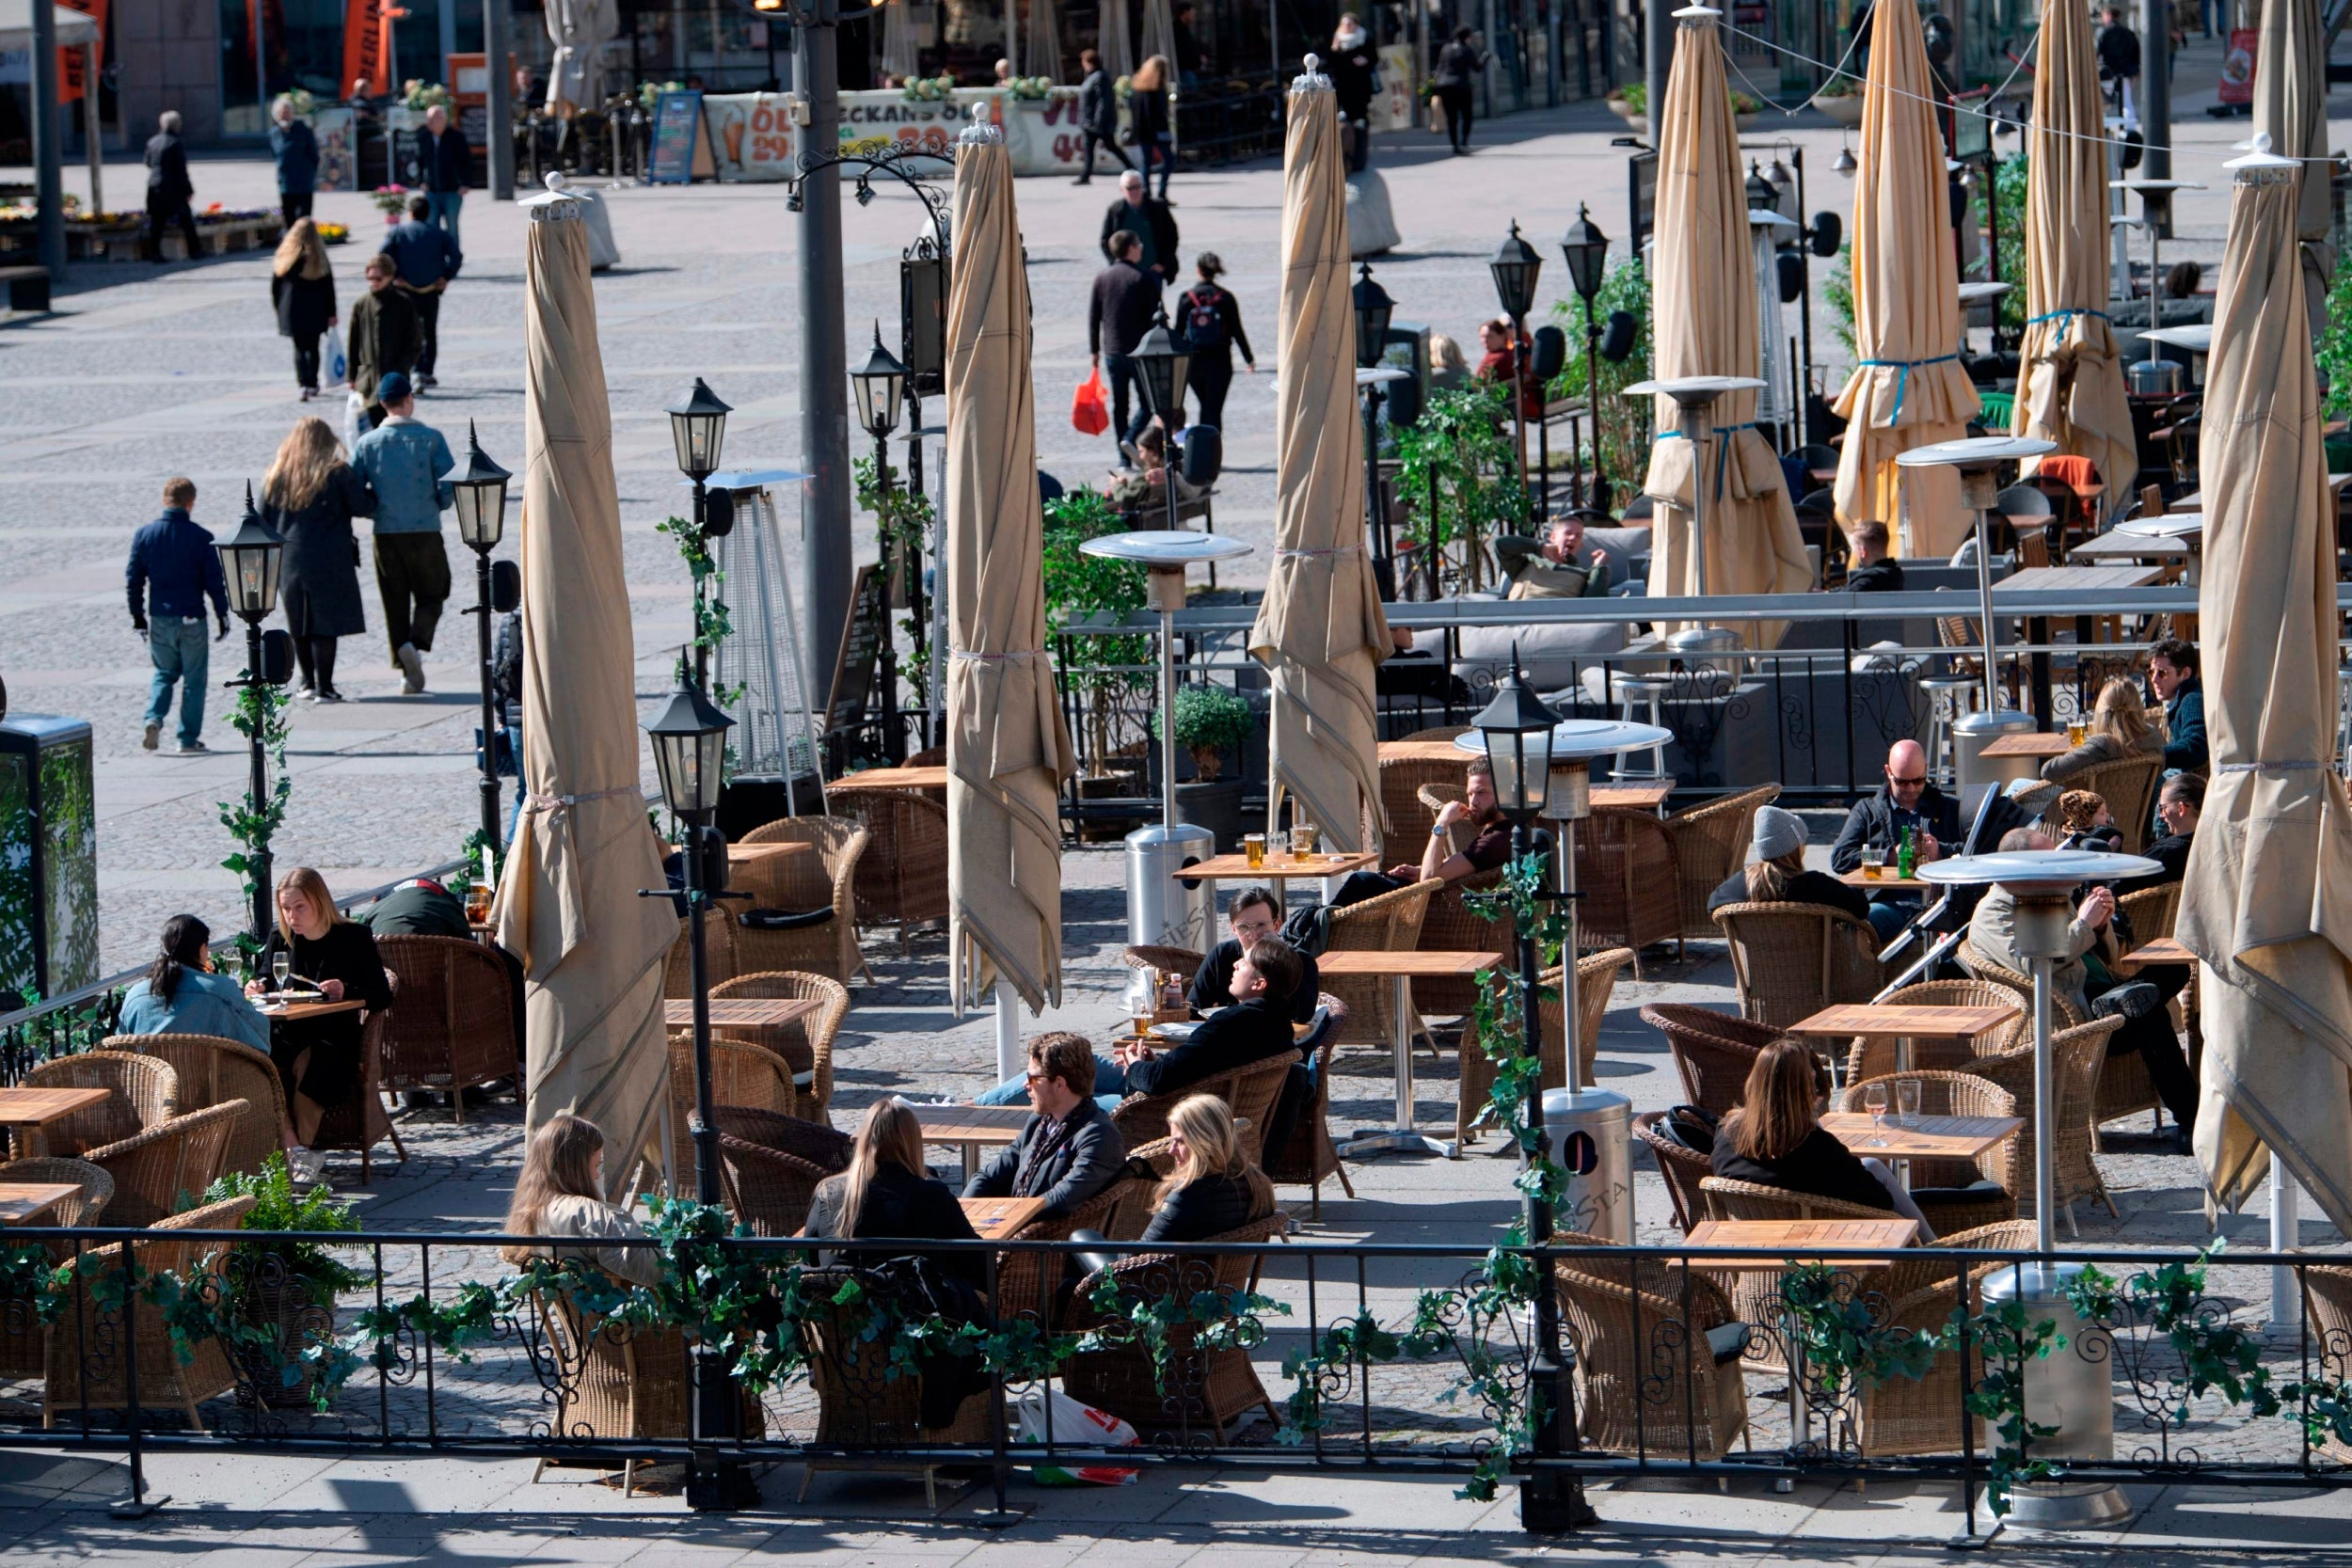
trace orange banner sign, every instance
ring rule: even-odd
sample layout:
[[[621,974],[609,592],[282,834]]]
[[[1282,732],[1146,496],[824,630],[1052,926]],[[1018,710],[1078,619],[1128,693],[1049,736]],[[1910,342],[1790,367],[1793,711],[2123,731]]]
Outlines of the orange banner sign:
[[[364,83],[370,94],[380,97],[390,92],[389,51],[385,48],[389,24],[383,0],[347,0],[344,31],[344,64],[340,89],[347,95],[355,83]]]
[[[58,80],[61,102],[75,102],[81,99],[86,89],[83,68],[85,57],[84,47],[76,45],[60,47],[58,51]],[[103,65],[103,40],[107,11],[107,0],[56,0],[56,4],[89,16],[96,22],[100,36],[95,48],[95,56],[101,69]]]

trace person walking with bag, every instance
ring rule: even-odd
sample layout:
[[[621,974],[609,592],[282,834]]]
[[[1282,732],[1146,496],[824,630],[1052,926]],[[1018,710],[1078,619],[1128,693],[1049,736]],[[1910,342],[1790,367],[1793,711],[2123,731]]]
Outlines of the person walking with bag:
[[[280,601],[294,642],[304,697],[315,703],[338,703],[344,699],[334,684],[337,638],[365,633],[364,611],[358,578],[358,551],[352,520],[375,512],[376,496],[348,464],[330,426],[315,416],[300,419],[280,445],[263,479],[258,508],[262,520],[285,541],[281,563]]]
[[[377,395],[382,376],[397,371],[405,375],[414,367],[421,341],[421,328],[411,297],[395,284],[396,269],[389,258],[379,253],[365,263],[369,290],[357,301],[349,329],[348,360],[354,430],[348,436],[352,444],[384,416]]]
[[[392,261],[399,287],[414,308],[421,339],[414,363],[414,387],[421,391],[437,385],[435,371],[437,357],[437,319],[444,292],[461,270],[463,257],[453,238],[428,221],[434,206],[422,194],[410,198],[407,219],[389,231],[379,253]]]
[[[1200,280],[1180,296],[1177,313],[1179,327],[1191,356],[1186,384],[1198,402],[1197,423],[1221,429],[1223,404],[1233,376],[1232,352],[1237,348],[1251,373],[1256,373],[1255,358],[1244,330],[1238,299],[1216,281],[1225,270],[1217,253],[1203,251],[1195,262]]]
[[[1131,355],[1152,325],[1163,287],[1161,275],[1141,265],[1141,245],[1136,235],[1122,230],[1111,236],[1110,248],[1115,259],[1093,279],[1088,325],[1090,359],[1098,375],[1107,367],[1115,415],[1113,427],[1117,440],[1131,440],[1148,415],[1139,409],[1131,427],[1129,414],[1130,393],[1138,374]]]
[[[148,174],[146,204],[147,225],[142,248],[146,261],[162,261],[161,235],[166,225],[176,224],[183,234],[189,261],[200,254],[201,244],[192,213],[193,187],[181,137],[182,117],[177,110],[165,110],[158,119],[159,133],[146,145],[145,159]]]
[[[320,150],[310,125],[296,117],[291,98],[281,95],[272,104],[273,122],[268,135],[283,221],[290,227],[312,214]]]
[[[302,402],[310,402],[319,394],[321,363],[320,341],[337,323],[337,306],[331,267],[313,218],[305,215],[294,220],[273,258],[271,294],[280,335],[293,340],[294,367]]]
[[[375,494],[374,559],[392,663],[404,673],[404,695],[417,695],[426,690],[421,654],[431,651],[435,630],[451,588],[451,573],[438,515],[453,504],[453,487],[440,477],[457,467],[444,436],[414,417],[414,398],[405,376],[395,371],[382,377],[377,393],[388,416],[377,428],[361,436],[352,451],[351,467]]]
[[[1452,154],[1468,155],[1473,118],[1474,87],[1486,66],[1486,55],[1473,43],[1473,30],[1466,25],[1455,28],[1451,41],[1440,51],[1431,77],[1444,113]]]
[[[1135,166],[1119,142],[1119,116],[1115,85],[1102,65],[1097,50],[1088,49],[1081,52],[1082,81],[1079,92],[1078,119],[1083,139],[1080,177],[1073,183],[1083,186],[1091,182],[1097,148],[1107,150],[1124,170],[1133,170]]]
[[[176,476],[163,487],[164,514],[135,535],[125,575],[133,628],[147,635],[153,672],[141,748],[156,751],[163,723],[169,715],[174,684],[182,686],[177,752],[184,756],[207,752],[200,738],[210,657],[204,628],[206,597],[210,597],[217,626],[215,640],[228,632],[228,608],[225,578],[213,536],[189,516],[198,490],[191,480]]]

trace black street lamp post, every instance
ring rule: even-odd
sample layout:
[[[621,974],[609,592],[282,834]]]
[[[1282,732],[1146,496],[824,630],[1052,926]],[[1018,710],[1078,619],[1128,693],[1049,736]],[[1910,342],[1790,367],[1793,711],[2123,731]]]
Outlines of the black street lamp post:
[[[226,578],[230,606],[246,626],[246,664],[242,674],[225,685],[230,689],[260,688],[270,683],[264,660],[262,622],[276,609],[284,541],[259,517],[248,483],[244,515],[237,533],[215,546]],[[257,945],[268,942],[272,929],[272,863],[266,846],[257,849],[251,874],[254,890],[250,934]],[[265,811],[268,800],[266,729],[257,713],[249,738],[249,812],[256,816]]]
[[[1368,262],[1363,262],[1352,290],[1352,303],[1356,320],[1356,363],[1360,370],[1376,370],[1383,360],[1393,307],[1392,298],[1374,277]],[[1379,558],[1386,562],[1392,558],[1387,508],[1380,503],[1377,440],[1377,411],[1383,396],[1379,382],[1367,380],[1362,389],[1365,496],[1370,537],[1375,540]]]
[[[665,408],[671,420],[677,464],[693,486],[693,523],[707,549],[708,539],[725,532],[732,523],[731,507],[726,527],[713,531],[707,504],[707,480],[719,468],[727,416],[732,410],[698,376],[688,390],[677,397]],[[694,585],[695,646],[693,667],[697,688],[708,691],[708,649],[702,644],[704,582],[698,576]]]
[[[889,437],[897,427],[908,375],[905,365],[882,347],[876,322],[869,359],[850,372],[860,425],[874,438],[878,523],[894,488],[889,458]],[[893,538],[885,528],[882,540],[882,572],[886,582],[896,582],[918,633],[926,624],[919,583],[920,545]],[[902,762],[907,752],[898,704],[896,636],[888,633],[881,641],[883,752],[890,762]]]
[[[1162,428],[1162,462],[1168,529],[1179,529],[1175,433],[1183,419],[1183,408],[1190,355],[1170,333],[1165,308],[1156,310],[1154,322],[1132,354],[1147,412],[1157,415]]]
[[[1522,238],[1515,219],[1505,239],[1490,260],[1489,267],[1503,315],[1510,325],[1508,389],[1514,426],[1514,448],[1526,501],[1532,505],[1534,489],[1528,484],[1520,352],[1525,319],[1532,309],[1542,261],[1540,254]]]
[[[1587,505],[1589,497],[1597,498],[1604,479],[1598,415],[1599,404],[1597,379],[1599,335],[1596,314],[1596,300],[1605,282],[1609,237],[1591,220],[1588,207],[1581,202],[1579,215],[1563,237],[1561,246],[1573,288],[1582,303],[1588,389],[1588,423],[1592,433],[1592,489],[1587,491],[1581,465],[1576,479],[1578,505]]]
[[[493,855],[502,855],[503,844],[495,754],[496,717],[491,553],[501,541],[507,484],[511,475],[484,453],[470,420],[467,459],[448,477],[453,489],[460,538],[476,555],[478,602],[469,612],[478,617],[478,647],[481,714],[481,827]]]

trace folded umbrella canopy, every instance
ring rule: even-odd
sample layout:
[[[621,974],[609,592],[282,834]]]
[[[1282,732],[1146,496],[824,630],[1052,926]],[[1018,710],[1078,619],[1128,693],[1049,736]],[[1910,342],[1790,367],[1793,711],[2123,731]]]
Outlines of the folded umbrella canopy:
[[[1042,580],[1043,531],[1036,457],[1030,309],[1009,152],[980,106],[958,146],[951,227],[955,246],[947,321],[948,863],[952,991],[958,1006],[976,1003],[1003,976],[1035,1012],[1060,999],[1060,839],[1057,789],[1075,768],[1048,657]]]
[[[2085,457],[2098,467],[2109,510],[2129,495],[2139,464],[2124,379],[2109,318],[2109,156],[2089,12],[2081,8],[2056,7],[2042,11],[2031,122],[2027,132],[2028,190],[2026,218],[2027,314],[2012,433],[2054,441],[2061,453]]]
[[[1677,11],[1678,31],[1659,138],[1653,277],[1653,374],[1660,380],[1705,375],[1756,378],[1761,359],[1750,230],[1715,9],[1692,5]],[[1694,483],[1708,484],[1706,590],[1718,595],[1804,592],[1814,578],[1776,454],[1755,424],[1755,391],[1724,393],[1711,407],[1711,433],[1695,443],[1677,435],[1679,411],[1668,397],[1656,399],[1656,440],[1644,487],[1654,502],[1653,564],[1647,592],[1653,596],[1696,594],[1701,579],[1692,546]],[[1768,646],[1778,636],[1776,624],[1745,623],[1742,631]]]
[[[2258,40],[2252,112],[2253,130],[2269,135],[2274,154],[2298,160],[2327,157],[2328,40],[2318,0],[2265,0]],[[2299,183],[2297,216],[2307,311],[2314,339],[2326,328],[2326,298],[2335,269],[2335,248],[2331,241],[2330,181],[2327,165],[2305,163]]]
[[[1915,8],[1895,5],[1874,14],[1853,210],[1851,273],[1857,367],[1834,406],[1848,424],[1834,490],[1836,516],[1846,528],[1868,518],[1885,523],[1900,555],[1947,559],[1969,531],[1972,519],[1962,509],[1958,471],[1948,467],[1897,468],[1894,458],[1906,450],[1961,437],[1981,404],[1959,358],[1962,328],[1942,136],[1933,102],[1938,93]]]
[[[680,926],[669,900],[639,897],[639,890],[665,886],[660,847],[645,816],[630,611],[611,452],[611,419],[590,277],[588,234],[578,199],[551,192],[529,204],[525,308],[526,468],[520,534],[523,645],[521,674],[523,810],[492,911],[501,946],[519,957],[525,974],[530,1128],[565,1112],[592,1120],[605,1132],[615,1183],[644,1152],[661,1164],[667,1070],[663,998],[664,961]]]
[[[2208,371],[2201,459],[2206,502],[2200,604],[2203,691],[2214,773],[2188,860],[2175,934],[2201,959],[2204,1049],[2196,1148],[2214,1192],[2226,1206],[2243,1203],[2269,1174],[2264,1152],[2274,1151],[2340,1229],[2352,1227],[2352,839],[2344,784],[2332,767],[2337,718],[2336,533],[2327,486],[2312,352],[2307,330],[2297,230],[2298,173],[2295,164],[2260,153],[2238,162]]]
[[[1336,849],[1374,848],[1384,824],[1377,761],[1375,670],[1390,650],[1390,638],[1366,543],[1361,430],[1356,416],[1356,323],[1348,276],[1347,186],[1333,88],[1327,76],[1311,72],[1295,80],[1287,102],[1276,419],[1276,551],[1270,579],[1249,639],[1249,652],[1272,672],[1270,821],[1286,789]],[[1362,843],[1367,819],[1375,828],[1375,844]]]

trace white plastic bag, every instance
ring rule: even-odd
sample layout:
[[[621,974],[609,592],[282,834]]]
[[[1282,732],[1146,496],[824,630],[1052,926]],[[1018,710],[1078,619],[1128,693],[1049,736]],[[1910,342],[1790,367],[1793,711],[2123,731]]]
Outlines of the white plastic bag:
[[[1041,1387],[1026,1391],[1017,1402],[1017,1444],[1043,1445],[1046,1441],[1047,1411],[1050,1400],[1053,1439],[1058,1445],[1117,1447],[1136,1446],[1139,1440],[1136,1430],[1120,1417],[1088,1406],[1056,1388]],[[1032,1478],[1039,1485],[1125,1485],[1136,1482],[1138,1469],[1098,1465],[1039,1465],[1032,1467]]]
[[[343,442],[346,452],[355,448],[360,436],[372,428],[367,416],[367,402],[360,393],[354,389],[347,394],[344,420]]]
[[[327,385],[346,384],[350,378],[347,356],[342,338],[330,327],[327,336],[327,347],[326,368]]]

